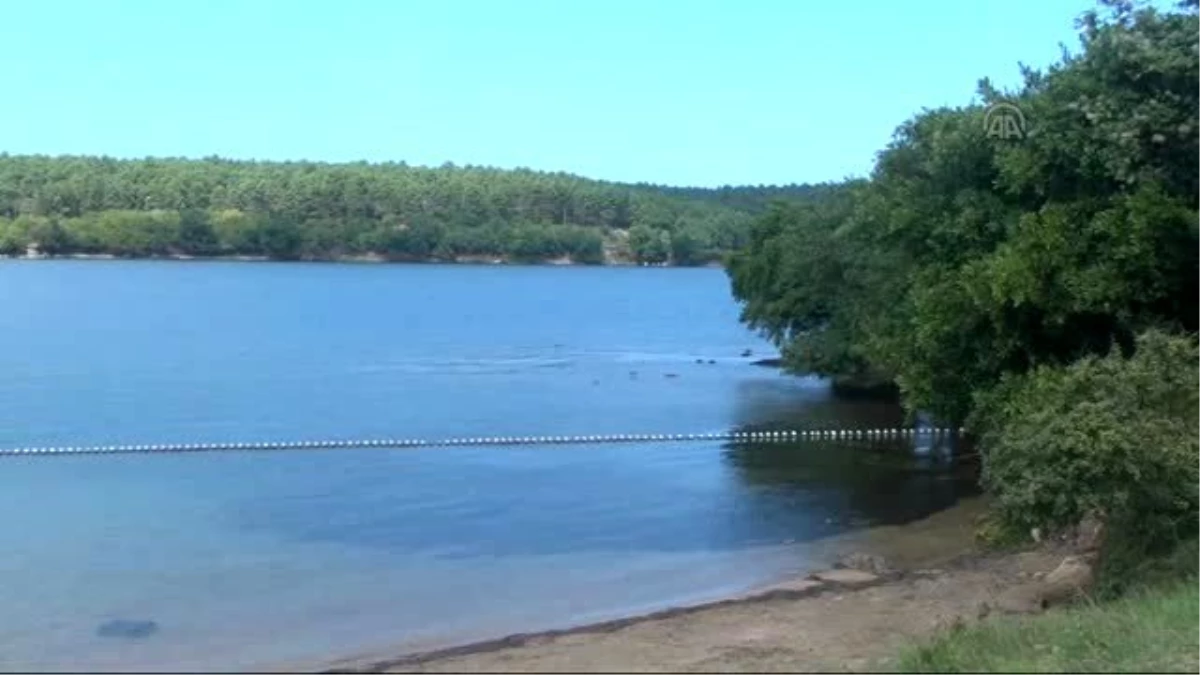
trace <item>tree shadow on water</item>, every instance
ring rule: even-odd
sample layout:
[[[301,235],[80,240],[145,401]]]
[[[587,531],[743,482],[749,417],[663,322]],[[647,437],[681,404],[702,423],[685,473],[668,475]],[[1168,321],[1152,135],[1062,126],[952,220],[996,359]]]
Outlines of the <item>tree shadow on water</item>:
[[[956,503],[960,498],[978,493],[978,465],[973,448],[960,438],[925,433],[913,437],[868,439],[805,439],[783,442],[738,442],[725,445],[723,460],[750,499],[771,502],[770,510],[778,510],[783,503],[804,501],[805,511],[791,514],[790,530],[811,536],[821,536],[869,525],[900,524],[926,517]],[[789,399],[758,383],[749,383],[739,392],[737,432],[876,429],[909,429],[903,409],[895,401],[835,394],[830,387],[810,387]],[[918,415],[921,426],[929,421]]]
[[[490,449],[396,453],[382,463],[341,463],[305,488],[284,486],[236,506],[236,526],[306,541],[334,542],[432,558],[460,558],[598,553],[685,553],[731,551],[805,541],[872,524],[904,523],[947,507],[976,488],[969,465],[939,445],[906,441],[807,440],[783,443],[743,442],[633,443],[518,450]],[[738,430],[899,427],[904,414],[894,404],[843,401],[807,384],[777,380],[741,389],[733,410]]]
[[[795,514],[795,519],[807,522],[806,530],[817,537],[870,525],[895,525],[921,519],[955,504],[961,498],[978,493],[978,468],[969,448],[951,438],[903,439],[868,440],[824,439],[777,442],[740,442],[728,444],[722,453],[724,461],[752,499],[786,502],[789,495],[804,494],[814,514]],[[765,430],[760,428],[743,428],[747,431]],[[812,515],[824,517],[816,523]]]

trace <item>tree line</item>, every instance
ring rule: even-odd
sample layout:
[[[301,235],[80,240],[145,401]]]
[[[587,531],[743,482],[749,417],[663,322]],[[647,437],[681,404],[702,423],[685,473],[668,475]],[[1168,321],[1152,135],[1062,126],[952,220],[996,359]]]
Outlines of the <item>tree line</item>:
[[[901,124],[867,179],[844,182],[814,200],[773,206],[753,223],[747,246],[732,256],[728,270],[746,322],[778,343],[788,369],[851,381],[895,383],[908,410],[927,412],[953,425],[964,424],[979,438],[986,481],[1005,523],[1026,528],[1064,525],[1095,508],[1127,524],[1125,533],[1162,543],[1174,536],[1196,536],[1198,472],[1197,431],[1198,182],[1198,25],[1195,1],[1166,12],[1113,0],[1081,16],[1079,47],[1045,70],[1023,67],[1023,84],[1013,92],[1000,91],[984,78],[975,104],[926,110]],[[1020,114],[997,126],[995,114]]]
[[[184,255],[251,255],[282,259],[324,259],[361,255],[417,260],[481,256],[533,261],[565,257],[578,262],[597,263],[613,256],[639,262],[696,265],[713,261],[746,243],[751,218],[776,197],[804,198],[822,188],[804,185],[707,189],[636,185],[590,180],[568,174],[447,165],[435,169],[399,164],[234,161],[220,158],[123,160],[104,157],[0,156],[0,254],[22,254],[32,245],[45,254],[104,253],[121,256]]]

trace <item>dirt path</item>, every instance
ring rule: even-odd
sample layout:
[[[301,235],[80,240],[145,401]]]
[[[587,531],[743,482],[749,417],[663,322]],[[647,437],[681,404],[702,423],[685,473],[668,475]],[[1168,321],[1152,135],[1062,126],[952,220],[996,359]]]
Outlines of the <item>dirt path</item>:
[[[837,570],[776,584],[745,596],[697,607],[673,609],[646,616],[565,630],[512,636],[504,639],[422,654],[332,664],[331,672],[576,672],[853,671],[886,669],[902,647],[958,621],[969,622],[978,619],[984,606],[993,607],[1000,592],[1028,582],[1034,574],[1050,572],[1063,558],[1062,550],[1046,549],[1003,555],[984,555],[970,550],[971,507],[898,528],[881,528],[855,543],[886,553],[903,569],[879,575],[851,570]]]

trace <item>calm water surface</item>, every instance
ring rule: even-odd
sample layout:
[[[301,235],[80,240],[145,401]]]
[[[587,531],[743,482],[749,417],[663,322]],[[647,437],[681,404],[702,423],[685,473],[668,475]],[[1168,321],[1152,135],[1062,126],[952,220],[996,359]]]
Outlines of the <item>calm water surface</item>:
[[[727,594],[814,564],[815,541],[851,528],[910,520],[952,504],[970,486],[947,478],[929,449],[848,444],[740,445],[690,443],[600,446],[327,451],[107,457],[3,458],[0,466],[0,670],[235,669],[435,646],[610,617]],[[723,271],[707,269],[403,266],[220,263],[5,261],[0,270],[0,446],[345,438],[696,432],[805,425],[897,425],[902,414],[892,405],[835,400],[820,379],[788,377],[752,364],[740,354],[771,355],[771,347],[739,325]],[[109,619],[154,620],[160,629],[142,640],[98,636],[96,628]]]

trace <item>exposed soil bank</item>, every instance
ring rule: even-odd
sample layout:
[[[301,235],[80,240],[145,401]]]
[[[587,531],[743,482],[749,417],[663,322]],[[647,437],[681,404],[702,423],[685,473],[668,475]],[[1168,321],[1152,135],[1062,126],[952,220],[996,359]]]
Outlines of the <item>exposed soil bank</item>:
[[[973,621],[990,609],[1005,592],[1055,568],[1063,557],[1061,550],[1048,548],[1018,553],[984,555],[973,548],[973,523],[982,506],[978,500],[973,500],[914,524],[878,528],[845,538],[836,549],[865,551],[884,556],[896,569],[877,573],[837,570],[789,579],[734,598],[697,606],[676,608],[636,617],[558,630],[524,634],[423,653],[375,656],[324,664],[324,672],[580,672],[833,671],[885,669],[903,646],[952,624]]]

